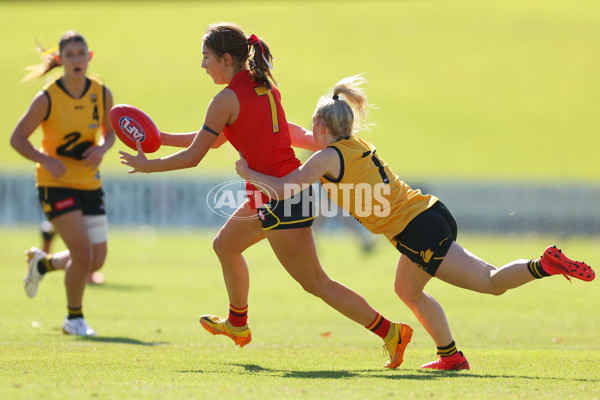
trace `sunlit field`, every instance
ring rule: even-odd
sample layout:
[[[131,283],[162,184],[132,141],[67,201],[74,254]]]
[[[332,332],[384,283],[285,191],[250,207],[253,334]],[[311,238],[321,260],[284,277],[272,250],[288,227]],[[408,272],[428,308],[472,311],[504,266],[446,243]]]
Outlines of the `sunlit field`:
[[[265,242],[246,252],[251,271],[250,320],[254,341],[240,350],[228,338],[209,335],[197,321],[202,313],[225,314],[228,304],[220,268],[211,248],[213,232],[121,229],[111,231],[110,255],[105,268],[106,285],[87,288],[84,311],[87,321],[99,334],[94,338],[65,337],[60,331],[66,308],[62,271],[46,276],[35,299],[26,298],[22,285],[26,265],[21,250],[38,243],[37,229],[24,227],[0,231],[0,248],[3,258],[0,274],[0,302],[5,305],[0,322],[0,399],[62,398],[153,398],[157,399],[250,398],[389,398],[506,398],[599,398],[600,345],[596,337],[600,327],[598,283],[568,282],[560,276],[537,281],[499,297],[476,294],[433,280],[428,289],[445,308],[456,342],[470,360],[472,370],[457,372],[424,372],[418,366],[435,358],[435,346],[427,334],[393,292],[393,276],[398,253],[385,242],[378,242],[373,253],[363,253],[356,238],[343,233],[335,237],[317,230],[316,235],[322,264],[331,276],[358,291],[377,309],[389,318],[411,324],[416,330],[402,366],[392,371],[382,368],[386,361],[380,339],[303,291],[283,270]],[[460,242],[478,255],[499,265],[517,258],[536,257],[545,246],[558,240],[550,237],[485,237],[467,236]],[[556,243],[569,252],[599,266],[600,254],[597,238],[574,238]]]
[[[289,120],[309,128],[316,101],[343,77],[363,73],[368,80],[371,130],[362,134],[403,180],[437,182],[527,182],[557,185],[564,183],[600,184],[598,94],[600,90],[600,3],[594,0],[380,1],[0,1],[0,90],[1,127],[6,142],[0,149],[0,174],[33,174],[34,166],[8,146],[10,132],[46,79],[23,83],[24,67],[38,62],[35,40],[50,48],[68,28],[82,32],[95,54],[88,71],[103,80],[112,91],[116,103],[132,104],[148,112],[162,131],[187,132],[200,129],[209,100],[220,90],[201,67],[201,38],[208,24],[230,20],[267,41],[275,57],[275,73]],[[587,283],[554,277],[537,281],[498,297],[473,293],[433,280],[426,289],[444,306],[456,343],[469,359],[471,370],[457,372],[421,371],[419,366],[436,358],[434,343],[392,289],[398,253],[382,238],[371,253],[362,252],[360,241],[349,232],[314,230],[321,263],[331,276],[359,292],[386,317],[411,324],[415,331],[401,367],[392,371],[382,368],[387,360],[380,339],[305,292],[282,268],[265,241],[246,251],[251,277],[250,314],[253,342],[240,350],[228,338],[209,335],[197,322],[202,313],[226,315],[228,300],[218,260],[212,249],[215,228],[189,229],[110,225],[109,253],[105,268],[106,284],[86,288],[83,313],[99,336],[91,338],[68,337],[60,333],[66,309],[62,271],[46,276],[35,299],[25,297],[22,280],[26,271],[23,250],[41,244],[37,226],[0,226],[0,399],[364,399],[387,398],[420,399],[600,399],[600,297],[597,281]],[[500,235],[460,232],[460,244],[498,267],[517,258],[538,258],[545,247],[556,243],[570,255],[600,269],[600,238],[544,234]],[[169,178],[202,179],[233,175],[237,152],[227,144],[209,153],[197,168],[170,173]],[[127,168],[120,165],[117,151],[127,147],[117,142],[102,163],[103,179],[124,178]],[[31,142],[39,145],[42,132],[36,131]],[[155,156],[167,155],[174,149],[162,148]],[[58,238],[52,250],[64,249]],[[304,160],[310,153],[298,150]]]

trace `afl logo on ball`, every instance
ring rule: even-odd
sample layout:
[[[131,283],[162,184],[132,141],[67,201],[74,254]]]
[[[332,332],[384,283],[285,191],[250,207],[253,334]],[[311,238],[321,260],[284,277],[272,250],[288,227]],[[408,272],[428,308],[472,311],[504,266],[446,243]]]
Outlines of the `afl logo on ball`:
[[[143,129],[137,121],[130,117],[126,116],[122,116],[119,120],[119,126],[122,132],[129,138],[134,141],[138,141],[143,142],[145,139],[145,134]]]

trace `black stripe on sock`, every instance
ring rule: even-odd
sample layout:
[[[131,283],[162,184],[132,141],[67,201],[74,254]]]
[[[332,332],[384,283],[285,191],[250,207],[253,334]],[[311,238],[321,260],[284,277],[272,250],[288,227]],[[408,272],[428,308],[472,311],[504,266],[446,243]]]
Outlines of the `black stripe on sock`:
[[[50,272],[55,270],[55,269],[52,264],[52,255],[49,254],[43,258],[38,261],[37,267],[40,274],[43,275],[47,272]]]
[[[74,308],[72,308],[68,306],[67,308],[68,310],[68,319],[83,318],[82,307]]]
[[[247,311],[242,313],[238,313],[230,309],[230,314],[235,316],[238,317],[243,317],[247,315]]]
[[[457,353],[458,351],[457,349],[454,341],[452,341],[449,345],[440,347],[437,347],[437,354],[442,357],[446,357],[451,356]]]
[[[537,260],[530,260],[528,264],[527,263],[527,267],[529,271],[536,279],[540,279],[547,276],[551,276],[542,268],[540,260],[539,259]]]

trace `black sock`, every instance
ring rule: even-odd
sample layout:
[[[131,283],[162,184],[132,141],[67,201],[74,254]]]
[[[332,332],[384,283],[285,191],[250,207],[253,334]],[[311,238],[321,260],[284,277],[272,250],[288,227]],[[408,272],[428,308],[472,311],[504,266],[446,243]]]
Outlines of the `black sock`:
[[[527,267],[530,273],[537,279],[539,279],[545,277],[550,276],[543,268],[541,265],[541,261],[539,259],[535,260],[531,260],[527,265]]]
[[[442,357],[448,357],[453,355],[457,353],[458,351],[457,349],[454,341],[452,341],[449,345],[441,347],[437,347],[437,354]]]
[[[43,275],[47,272],[54,271],[55,269],[52,265],[52,255],[48,254],[48,255],[38,261],[37,267],[40,274]]]
[[[82,307],[74,308],[68,306],[68,317],[67,317],[69,320],[79,318],[83,318]]]

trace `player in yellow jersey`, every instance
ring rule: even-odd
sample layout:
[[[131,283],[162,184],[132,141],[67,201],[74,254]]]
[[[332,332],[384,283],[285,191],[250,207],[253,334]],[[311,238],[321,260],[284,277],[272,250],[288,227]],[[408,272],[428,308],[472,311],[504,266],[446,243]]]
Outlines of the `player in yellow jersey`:
[[[33,247],[26,252],[28,260],[28,271],[25,281],[25,292],[30,297],[36,296],[39,283],[48,271],[64,269],[68,312],[63,324],[63,333],[84,336],[96,334],[83,317],[82,302],[87,276],[102,267],[106,258],[108,232],[102,185],[98,168],[105,154],[113,144],[115,136],[107,114],[113,104],[112,94],[103,83],[86,75],[87,67],[92,55],[83,36],[75,31],[67,31],[60,39],[58,46],[49,50],[39,49],[42,55],[42,64],[28,68],[32,71],[23,80],[41,77],[57,66],[64,66],[64,72],[61,77],[48,83],[36,95],[12,133],[10,141],[13,148],[26,158],[36,162],[36,184],[42,209],[66,245],[66,250],[49,255],[40,249]],[[43,129],[42,145],[40,149],[34,148],[29,139],[39,125]]]
[[[414,190],[401,180],[377,154],[374,146],[354,135],[359,127],[360,118],[355,118],[355,111],[364,118],[367,110],[367,98],[361,88],[364,78],[359,76],[343,79],[334,88],[333,95],[321,98],[314,113],[312,132],[297,127],[291,131],[294,145],[316,151],[304,165],[282,178],[277,178],[252,171],[243,157],[235,165],[241,178],[260,183],[257,187],[273,189],[271,195],[286,198],[292,196],[305,185],[320,179],[330,197],[372,232],[384,234],[401,254],[396,271],[395,292],[412,311],[436,344],[438,359],[420,368],[447,370],[470,369],[466,356],[456,348],[443,310],[438,302],[423,290],[432,276],[456,286],[483,293],[498,295],[538,278],[559,274],[587,281],[595,279],[594,270],[584,263],[570,260],[554,246],[547,248],[539,259],[517,260],[498,268],[477,257],[456,243],[457,231],[456,221],[448,209],[435,196],[422,194],[420,190]]]

